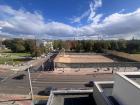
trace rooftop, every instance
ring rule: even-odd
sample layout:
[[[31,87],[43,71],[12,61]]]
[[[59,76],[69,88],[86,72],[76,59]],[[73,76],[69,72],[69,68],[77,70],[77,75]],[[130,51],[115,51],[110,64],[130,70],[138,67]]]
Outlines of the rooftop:
[[[120,105],[113,95],[112,96],[114,82],[112,81],[102,81],[100,82],[95,82],[95,88],[94,86],[95,93],[93,93],[94,97],[96,100],[97,105],[101,105],[99,104],[104,105]],[[98,91],[99,93],[97,94],[100,94],[102,96],[100,98],[102,99],[98,99],[99,97],[99,95],[98,97],[96,92]],[[96,88],[98,89],[95,89]]]
[[[59,90],[55,91],[52,91],[48,101],[47,105],[96,105],[95,101],[93,97],[93,90]]]
[[[140,93],[139,95],[140,89],[140,72],[119,72],[114,75],[114,81],[105,81],[95,82],[94,91],[93,95],[94,95],[95,100],[97,104],[98,105],[133,105],[131,104],[135,105],[139,105],[140,102],[138,97],[140,97]],[[134,98],[132,100],[132,97],[136,97]]]
[[[121,72],[123,73],[119,72],[121,73],[117,73],[118,75],[125,79],[129,82],[135,86],[140,89],[140,72]]]

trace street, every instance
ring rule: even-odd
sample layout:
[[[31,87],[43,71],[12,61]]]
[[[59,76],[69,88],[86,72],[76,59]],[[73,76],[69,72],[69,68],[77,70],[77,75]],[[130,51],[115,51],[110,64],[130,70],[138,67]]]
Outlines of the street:
[[[87,88],[84,84],[90,81],[110,80],[112,80],[112,74],[107,74],[89,75],[56,75],[50,74],[47,72],[33,72],[35,73],[31,73],[31,77],[33,89],[33,93],[36,94],[37,94],[41,91],[48,87],[52,87],[58,89],[76,89]],[[27,71],[22,71],[0,83],[0,93],[7,94],[23,94],[28,95],[30,91],[29,80]],[[21,75],[21,78],[14,78],[16,77],[20,77]]]

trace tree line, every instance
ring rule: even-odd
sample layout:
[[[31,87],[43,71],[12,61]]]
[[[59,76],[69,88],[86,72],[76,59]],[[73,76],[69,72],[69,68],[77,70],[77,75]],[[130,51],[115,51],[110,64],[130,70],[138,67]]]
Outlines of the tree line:
[[[60,49],[64,48],[66,51],[81,52],[91,52],[102,53],[103,51],[103,49],[110,50],[122,51],[123,52],[132,53],[136,54],[134,53],[140,53],[140,40],[125,40],[121,39],[123,40],[68,40],[64,41],[60,40],[55,40],[53,44],[55,49]]]
[[[10,48],[13,53],[32,53],[30,54],[34,57],[35,56],[39,56],[45,52],[45,46],[44,48],[43,44],[39,44],[38,45],[37,40],[31,39],[26,39],[26,40],[15,38],[16,39],[11,39],[3,41],[3,43],[9,50]]]
[[[132,39],[134,40],[64,40],[55,40],[53,41],[53,45],[54,49],[59,50],[61,50],[63,48],[66,50],[64,51],[77,52],[91,52],[102,53],[103,51],[103,49],[112,50],[120,51],[130,53],[140,53],[140,40],[136,40]],[[39,40],[31,39],[26,39],[26,40],[15,38],[16,39],[11,39],[3,41],[2,44],[4,44],[7,48],[11,49],[12,52],[17,53],[22,52],[27,53],[31,53],[32,56],[39,56],[44,53],[47,53],[49,49],[40,42],[39,44],[38,41]]]

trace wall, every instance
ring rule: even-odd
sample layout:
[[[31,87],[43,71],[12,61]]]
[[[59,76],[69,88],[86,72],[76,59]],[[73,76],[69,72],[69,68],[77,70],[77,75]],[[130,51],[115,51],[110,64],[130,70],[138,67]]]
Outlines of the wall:
[[[140,105],[140,86],[138,89],[138,87],[134,85],[132,80],[129,81],[129,79],[127,77],[118,75],[115,75],[114,80],[115,83],[114,86],[112,94],[117,101],[123,105]]]
[[[113,82],[96,82],[93,88],[93,95],[97,105],[112,105],[107,98],[104,92],[103,91],[102,85],[104,87],[112,87]]]
[[[84,97],[88,97],[89,95],[89,93],[85,94],[71,95],[69,94],[61,95],[61,93],[65,93],[66,92],[61,90],[60,95],[55,95],[55,91],[54,94],[52,91],[49,97],[47,105],[64,105],[64,99],[67,98],[73,98]],[[59,91],[56,92],[59,93]],[[79,91],[79,93],[80,93],[80,92]],[[91,92],[90,91],[90,93],[91,93]]]
[[[107,62],[108,63],[102,63],[104,62],[98,63],[63,63],[55,62],[55,67],[60,68],[64,68],[62,67],[67,68],[67,67],[70,68],[68,67],[73,68],[84,68],[99,67],[140,67],[140,62],[117,62],[113,63],[115,62],[111,63]]]

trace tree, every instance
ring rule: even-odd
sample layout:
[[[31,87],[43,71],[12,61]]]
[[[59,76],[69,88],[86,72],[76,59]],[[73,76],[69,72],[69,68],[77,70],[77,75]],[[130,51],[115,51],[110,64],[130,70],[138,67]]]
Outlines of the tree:
[[[21,44],[15,44],[15,52],[24,52],[25,51],[25,47]]]
[[[118,42],[116,41],[112,41],[110,42],[111,46],[111,50],[118,50],[119,48]]]

